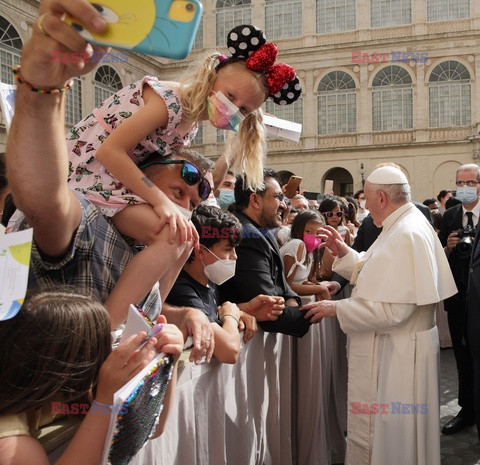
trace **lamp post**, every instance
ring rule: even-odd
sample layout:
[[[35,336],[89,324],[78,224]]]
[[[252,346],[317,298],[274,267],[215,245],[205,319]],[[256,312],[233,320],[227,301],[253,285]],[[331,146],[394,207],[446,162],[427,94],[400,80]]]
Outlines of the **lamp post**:
[[[365,172],[363,162],[360,165],[360,169],[359,171],[361,176],[361,180],[362,188],[364,188],[365,182],[364,176]]]

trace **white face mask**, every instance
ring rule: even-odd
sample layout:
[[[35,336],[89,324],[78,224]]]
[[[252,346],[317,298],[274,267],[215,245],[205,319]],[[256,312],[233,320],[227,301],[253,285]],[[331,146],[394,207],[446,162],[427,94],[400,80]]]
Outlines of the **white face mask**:
[[[176,205],[176,206],[184,216],[187,220],[190,220],[192,215],[192,211],[189,210],[185,208],[180,206],[181,205]]]
[[[237,260],[221,259],[215,255],[212,251],[205,247],[212,255],[218,259],[214,264],[204,265],[204,273],[207,278],[212,282],[218,285],[222,284],[235,275],[236,261]]]
[[[210,197],[208,198],[202,202],[202,206],[203,205],[211,206],[219,208],[219,206],[215,197]]]
[[[360,207],[361,209],[365,209],[366,205],[366,200],[361,200],[360,203]]]

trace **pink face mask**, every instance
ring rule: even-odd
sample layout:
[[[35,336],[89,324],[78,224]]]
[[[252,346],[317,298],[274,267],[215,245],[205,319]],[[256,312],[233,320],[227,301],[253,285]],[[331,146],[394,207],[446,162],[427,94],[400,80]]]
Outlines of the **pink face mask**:
[[[219,92],[214,92],[207,98],[207,107],[209,119],[213,126],[220,129],[238,131],[240,123],[243,121],[244,117],[240,111],[222,92],[218,91]]]
[[[303,236],[303,240],[305,244],[307,251],[307,253],[310,253],[317,249],[322,242],[322,238],[319,237],[313,234],[309,234],[305,233]]]

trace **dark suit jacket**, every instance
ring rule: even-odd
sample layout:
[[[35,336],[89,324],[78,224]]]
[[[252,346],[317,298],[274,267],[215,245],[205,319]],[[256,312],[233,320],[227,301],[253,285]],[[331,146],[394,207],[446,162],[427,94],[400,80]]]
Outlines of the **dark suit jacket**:
[[[383,228],[379,228],[374,224],[373,219],[369,214],[362,222],[357,232],[357,235],[352,246],[353,249],[359,252],[366,251],[375,241],[381,232]],[[412,201],[412,202],[424,215],[433,227],[433,218],[430,209],[426,206],[420,203]]]
[[[235,276],[219,287],[222,302],[226,301],[239,302],[246,302],[260,294],[282,297],[286,300],[294,297],[300,306],[301,301],[297,294],[291,289],[286,280],[284,274],[283,262],[281,258],[277,242],[271,231],[262,228],[241,212],[234,212],[242,225],[242,240],[236,249],[237,257]],[[266,332],[276,332],[301,337],[309,331],[310,321],[304,318],[305,314],[297,307],[285,307],[283,314],[276,321],[258,322],[259,326]]]
[[[444,301],[445,310],[449,311],[454,310],[465,304],[466,294],[468,282],[469,258],[461,258],[455,249],[449,255],[448,260],[458,291],[458,293]],[[463,212],[462,205],[459,204],[446,210],[442,218],[439,234],[439,238],[444,248],[447,244],[447,239],[450,233],[456,230],[463,228]]]
[[[477,225],[477,232],[473,249],[472,257],[469,269],[469,276],[467,296],[467,331],[468,341],[473,358],[479,360],[480,358],[480,252],[476,257],[474,252],[477,244],[480,238],[480,229]]]
[[[364,218],[358,230],[354,241],[351,247],[358,252],[366,251],[375,241],[383,229],[378,227],[374,224],[372,216],[368,214],[368,216]]]

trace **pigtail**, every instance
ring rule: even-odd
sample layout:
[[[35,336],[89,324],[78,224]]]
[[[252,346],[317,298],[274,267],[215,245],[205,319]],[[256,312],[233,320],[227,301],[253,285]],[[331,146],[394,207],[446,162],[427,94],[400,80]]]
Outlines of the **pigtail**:
[[[240,129],[237,136],[227,140],[226,155],[228,164],[237,172],[245,173],[246,179],[247,187],[255,191],[264,187],[263,176],[264,161],[266,157],[266,134],[265,129],[262,123],[263,119],[263,111],[259,108],[247,116],[241,124]]]
[[[200,63],[195,63],[192,67],[191,71],[181,80],[179,89],[180,91],[183,116],[186,121],[195,122],[200,120],[207,110],[207,99],[212,91],[213,86],[216,76],[216,67],[219,63],[219,59],[222,55],[217,52],[205,56]]]

